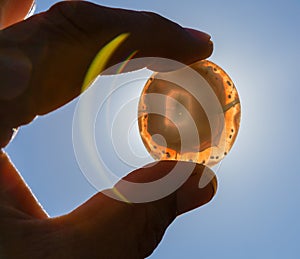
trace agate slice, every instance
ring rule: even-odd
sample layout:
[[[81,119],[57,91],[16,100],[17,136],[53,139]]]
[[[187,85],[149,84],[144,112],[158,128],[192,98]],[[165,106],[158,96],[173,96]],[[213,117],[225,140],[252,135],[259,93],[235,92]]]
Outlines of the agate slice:
[[[139,101],[138,114],[138,121],[140,134],[146,148],[153,158],[160,160],[173,160],[188,161],[212,166],[218,163],[227,155],[236,139],[240,124],[241,108],[238,93],[234,84],[230,78],[223,69],[210,61],[206,60],[202,60],[193,64],[188,67],[179,69],[171,72],[155,73],[149,79],[144,87]]]

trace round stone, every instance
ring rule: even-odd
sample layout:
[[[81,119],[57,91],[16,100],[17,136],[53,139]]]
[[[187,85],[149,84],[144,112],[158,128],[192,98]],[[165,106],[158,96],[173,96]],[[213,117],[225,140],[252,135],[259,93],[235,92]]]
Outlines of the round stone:
[[[238,93],[233,82],[224,70],[212,62],[207,60],[202,60],[191,65],[171,72],[163,72],[155,73],[150,77],[145,86],[140,97],[138,111],[138,121],[140,134],[146,148],[153,158],[160,160],[175,160],[188,161],[212,166],[216,164],[226,156],[230,150],[236,138],[239,129],[241,112],[241,108]]]

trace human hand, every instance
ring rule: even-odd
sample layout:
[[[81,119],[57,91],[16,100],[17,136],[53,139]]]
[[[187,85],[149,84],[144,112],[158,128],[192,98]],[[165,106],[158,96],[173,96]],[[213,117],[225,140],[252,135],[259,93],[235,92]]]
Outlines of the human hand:
[[[153,13],[129,11],[102,7],[86,2],[75,1],[59,3],[46,12],[14,25],[0,32],[0,140],[2,148],[10,141],[12,129],[28,123],[36,116],[48,113],[62,106],[80,94],[83,81],[89,65],[99,50],[108,42],[121,33],[129,32],[130,36],[114,54],[107,65],[109,67],[124,60],[133,50],[138,50],[136,57],[164,57],[188,64],[207,57],[212,53],[212,46],[209,36],[200,32],[185,29]],[[0,153],[0,258],[143,258],[151,254],[158,244],[170,223],[179,215],[209,202],[216,192],[217,181],[212,171],[202,165],[196,165],[191,175],[183,185],[165,198],[147,203],[132,204],[113,199],[101,192],[70,213],[59,218],[49,218],[38,203],[5,153]],[[124,180],[140,183],[149,182],[159,179],[170,172],[177,163],[173,161],[163,161],[137,170],[126,176]],[[198,184],[204,172],[213,180],[203,188],[199,189]],[[179,162],[182,173],[186,173],[193,163]],[[161,69],[153,64],[145,64],[156,70]],[[129,192],[139,195],[136,189]]]

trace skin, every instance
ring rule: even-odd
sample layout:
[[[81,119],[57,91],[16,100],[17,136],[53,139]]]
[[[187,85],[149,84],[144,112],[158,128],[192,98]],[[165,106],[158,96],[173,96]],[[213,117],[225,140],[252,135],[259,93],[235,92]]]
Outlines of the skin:
[[[86,71],[97,52],[108,42],[121,33],[129,32],[130,36],[114,54],[109,61],[107,67],[120,62],[134,50],[138,49],[137,57],[161,57],[173,59],[189,65],[196,60],[207,58],[212,52],[212,44],[208,35],[198,31],[184,28],[162,17],[152,13],[131,11],[101,7],[87,2],[68,1],[57,4],[48,11],[34,16],[0,31],[0,146],[5,147],[11,138],[12,130],[33,120],[35,116],[48,113],[62,106],[80,94],[83,81]],[[150,255],[160,242],[168,226],[180,215],[205,204],[212,199],[216,191],[217,181],[213,172],[201,165],[197,165],[186,182],[167,197],[147,203],[132,204],[119,201],[109,197],[101,192],[68,214],[57,218],[49,218],[27,186],[5,152],[1,150],[0,157],[0,258],[144,258]],[[161,161],[149,167],[141,168],[130,173],[125,179],[137,183],[144,183],[159,179],[170,172],[176,162],[172,161]],[[2,24],[9,25],[22,19],[32,2],[24,0],[24,6],[17,6],[17,1],[10,1],[2,6]],[[213,179],[203,188],[198,187],[199,181],[204,171]],[[158,72],[167,68],[157,64],[143,64]],[[190,163],[180,162],[183,173],[190,167]],[[129,191],[139,196],[139,191],[134,189]],[[12,15],[12,10],[22,10]],[[122,189],[121,183],[117,186]]]
[[[34,1],[30,0],[22,0],[22,4],[20,4],[20,0],[1,0],[0,3],[0,29],[2,29],[11,25],[17,22],[19,22],[23,20],[30,10],[32,6]]]

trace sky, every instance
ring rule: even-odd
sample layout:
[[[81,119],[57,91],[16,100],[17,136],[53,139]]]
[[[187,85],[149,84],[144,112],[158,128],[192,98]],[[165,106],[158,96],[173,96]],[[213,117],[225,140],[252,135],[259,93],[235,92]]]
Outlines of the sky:
[[[300,88],[299,84],[300,36],[300,4],[299,0],[271,1],[220,1],[196,1],[192,0],[180,1],[92,1],[99,4],[107,6],[156,12],[184,26],[208,32],[214,42],[214,53],[209,59],[225,69],[235,83],[241,99],[242,111],[241,127],[235,145],[216,171],[219,185],[217,195],[209,204],[179,217],[168,229],[160,245],[149,258],[214,258],[246,258],[287,258],[292,259],[300,258],[299,244],[300,238],[300,170],[299,157],[300,133],[299,104]],[[51,216],[57,216],[69,212],[93,195],[96,191],[83,175],[75,158],[72,141],[72,122],[77,99],[73,102],[59,110],[39,118],[29,125],[22,127],[13,141],[6,150],[39,201]],[[36,13],[46,10],[57,1],[37,0]]]

